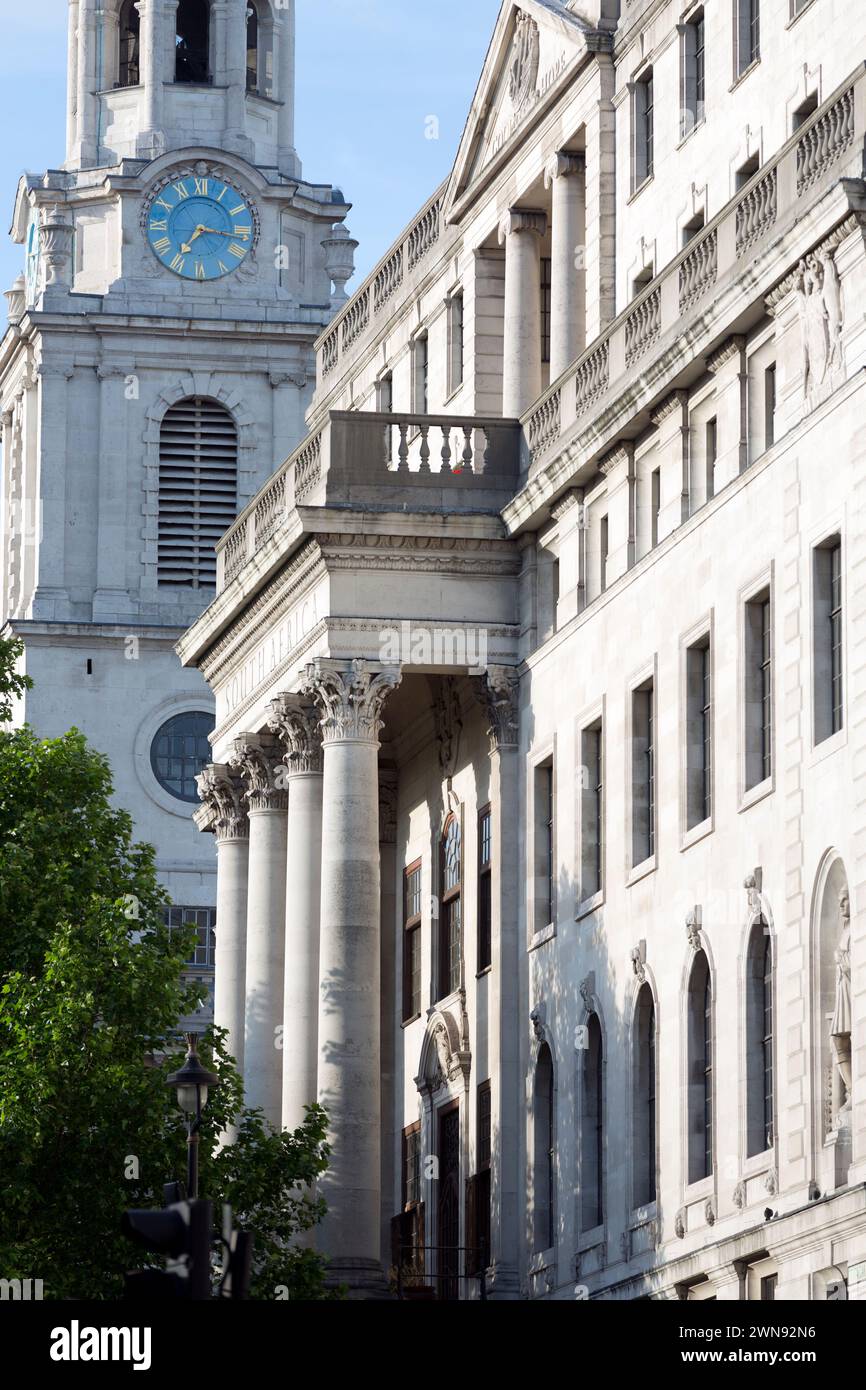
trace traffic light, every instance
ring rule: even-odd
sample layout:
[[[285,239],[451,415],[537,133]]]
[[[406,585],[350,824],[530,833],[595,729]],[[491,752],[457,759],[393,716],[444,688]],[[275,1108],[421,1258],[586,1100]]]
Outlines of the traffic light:
[[[212,1203],[205,1200],[178,1201],[162,1209],[142,1209],[125,1211],[121,1225],[122,1231],[129,1239],[153,1253],[167,1257],[166,1269],[146,1269],[127,1274],[125,1278],[125,1297],[130,1300],[207,1299],[212,1297],[211,1274]]]

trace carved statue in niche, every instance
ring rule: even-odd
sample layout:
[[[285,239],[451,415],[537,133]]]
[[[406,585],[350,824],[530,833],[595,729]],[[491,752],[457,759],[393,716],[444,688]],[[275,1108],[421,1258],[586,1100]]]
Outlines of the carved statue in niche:
[[[845,1090],[844,1100],[838,1113],[843,1119],[850,1113],[852,1081],[851,1046],[852,1015],[851,992],[850,915],[850,901],[847,887],[841,891],[839,900],[840,916],[840,939],[835,953],[836,973],[836,988],[834,1012],[831,1025],[831,1035],[837,1068]]]
[[[513,106],[517,111],[536,90],[540,53],[540,39],[537,25],[530,15],[524,12],[519,12],[516,24],[514,43],[509,72],[509,92]]]
[[[823,384],[830,374],[843,368],[842,340],[843,312],[841,286],[832,248],[824,249],[802,260],[798,267],[797,294],[802,336],[804,390],[807,397]]]

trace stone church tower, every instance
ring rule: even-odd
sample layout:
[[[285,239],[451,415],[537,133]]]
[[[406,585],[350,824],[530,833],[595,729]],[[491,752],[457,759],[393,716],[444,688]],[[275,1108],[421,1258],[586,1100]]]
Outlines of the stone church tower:
[[[65,162],[47,172],[20,179],[11,236],[24,248],[25,272],[8,292],[9,324],[0,347],[0,412],[2,416],[2,546],[0,612],[4,633],[24,639],[24,667],[35,683],[18,713],[43,736],[56,736],[75,723],[111,760],[118,802],[134,814],[137,835],[156,845],[160,874],[176,905],[202,909],[202,966],[207,964],[215,894],[213,843],[198,835],[189,817],[213,722],[213,700],[200,674],[180,669],[173,644],[215,595],[215,541],[301,439],[315,375],[314,342],[343,300],[355,245],[341,222],[348,210],[340,190],[304,180],[294,141],[295,15],[291,0],[69,0],[68,112]]]

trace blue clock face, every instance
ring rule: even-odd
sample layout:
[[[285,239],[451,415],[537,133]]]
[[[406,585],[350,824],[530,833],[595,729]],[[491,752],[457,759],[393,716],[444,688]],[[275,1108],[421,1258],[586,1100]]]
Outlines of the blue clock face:
[[[146,236],[152,250],[163,265],[184,279],[200,281],[215,280],[232,272],[247,258],[253,246],[254,220],[249,202],[237,189],[218,178],[190,176],[165,184],[149,202],[146,226]]]

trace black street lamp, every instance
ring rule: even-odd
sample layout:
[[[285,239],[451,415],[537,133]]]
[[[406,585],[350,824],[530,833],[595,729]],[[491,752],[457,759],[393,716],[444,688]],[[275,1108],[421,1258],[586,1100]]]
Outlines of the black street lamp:
[[[186,1114],[188,1136],[187,1197],[192,1200],[198,1198],[198,1161],[199,1133],[203,1108],[207,1102],[209,1089],[220,1085],[219,1077],[204,1068],[197,1054],[197,1034],[189,1033],[185,1035],[188,1047],[187,1055],[183,1066],[168,1077],[166,1084],[175,1088],[179,1107]]]

